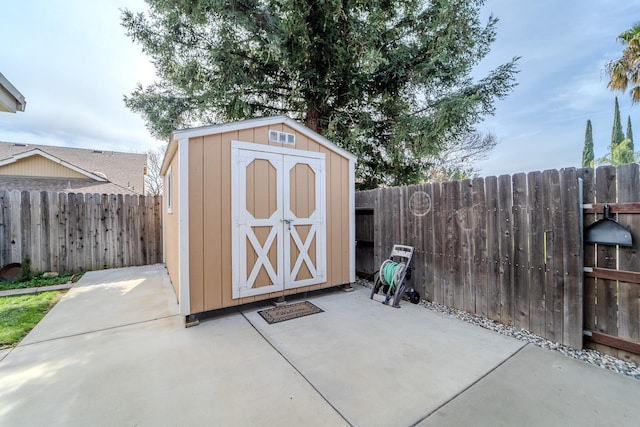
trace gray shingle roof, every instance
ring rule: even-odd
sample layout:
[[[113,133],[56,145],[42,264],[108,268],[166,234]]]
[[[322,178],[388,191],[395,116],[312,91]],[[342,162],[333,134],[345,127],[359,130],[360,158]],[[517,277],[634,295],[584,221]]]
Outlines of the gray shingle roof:
[[[0,142],[0,161],[18,154],[38,149],[86,171],[92,173],[104,174],[109,182],[107,183],[81,179],[75,184],[70,187],[68,179],[30,178],[26,177],[4,177],[12,179],[3,179],[0,184],[5,190],[7,185],[22,185],[38,190],[48,181],[55,188],[68,187],[76,193],[78,188],[83,188],[90,193],[142,194],[144,187],[144,170],[147,161],[146,154],[139,154],[76,148],[52,146],[33,144],[21,144],[6,142]],[[42,188],[42,190],[70,192],[66,190],[55,190],[48,188]],[[28,184],[28,180],[32,180],[33,184]],[[23,189],[15,187],[11,189]]]

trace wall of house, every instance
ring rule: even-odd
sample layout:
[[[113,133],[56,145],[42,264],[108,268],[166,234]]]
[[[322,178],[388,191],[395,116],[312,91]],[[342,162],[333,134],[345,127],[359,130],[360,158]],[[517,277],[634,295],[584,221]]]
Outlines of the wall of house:
[[[39,155],[33,155],[10,164],[0,167],[0,175],[13,176],[47,177],[54,178],[68,178],[73,179],[80,178],[84,179],[88,178],[80,173],[52,161]]]
[[[163,197],[163,204],[165,235],[165,262],[171,281],[173,287],[177,297],[179,296],[179,226],[178,228],[179,214],[178,194],[179,174],[178,163],[179,155],[177,151],[173,154],[167,173],[164,178],[164,187],[165,193]],[[169,195],[168,174],[171,173],[171,212],[168,211]]]
[[[268,130],[277,130],[296,134],[296,145],[285,147],[326,153],[326,181],[327,201],[326,208],[327,242],[327,282],[285,291],[285,295],[349,283],[350,241],[349,174],[349,160],[345,158],[283,124],[279,124],[189,139],[189,206],[190,296],[191,312],[196,313],[258,300],[280,297],[283,291],[252,297],[232,300],[232,269],[231,246],[232,222],[231,213],[232,203],[231,174],[231,141],[235,140],[282,147],[282,144],[268,143]]]

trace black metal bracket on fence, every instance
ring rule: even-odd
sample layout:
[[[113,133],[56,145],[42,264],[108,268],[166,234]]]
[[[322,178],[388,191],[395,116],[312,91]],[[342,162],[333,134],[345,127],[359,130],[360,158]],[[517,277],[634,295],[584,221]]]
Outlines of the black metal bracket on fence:
[[[610,205],[606,203],[603,207],[603,218],[592,224],[587,227],[584,232],[584,242],[591,244],[622,246],[628,247],[633,246],[632,234],[628,229],[613,219],[610,218]]]

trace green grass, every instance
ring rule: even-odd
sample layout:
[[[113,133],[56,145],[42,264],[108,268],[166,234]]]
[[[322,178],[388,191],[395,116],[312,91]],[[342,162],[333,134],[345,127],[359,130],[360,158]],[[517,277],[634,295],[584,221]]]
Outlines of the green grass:
[[[14,296],[0,297],[0,349],[15,346],[32,329],[59,300],[62,296],[64,292],[56,291],[51,291],[35,294]]]
[[[28,288],[63,284],[69,282],[73,277],[73,282],[76,282],[83,274],[66,274],[55,277],[44,278],[42,272],[33,276],[30,280],[17,282],[12,282],[0,281],[0,291],[4,290]]]

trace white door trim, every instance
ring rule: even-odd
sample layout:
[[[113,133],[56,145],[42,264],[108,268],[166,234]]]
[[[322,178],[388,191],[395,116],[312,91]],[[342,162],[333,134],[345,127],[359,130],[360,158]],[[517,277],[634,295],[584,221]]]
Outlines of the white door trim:
[[[256,219],[248,211],[246,205],[246,168],[255,159],[267,160],[275,168],[277,177],[281,177],[282,171],[282,155],[268,152],[250,151],[232,146],[232,185],[233,191],[232,200],[232,298],[239,298],[273,292],[282,290],[284,284],[283,265],[283,257],[279,254],[275,266],[271,264],[267,254],[274,242],[280,252],[284,241],[282,221],[283,216],[282,203],[283,183],[281,179],[276,180],[277,205],[276,209],[268,219]],[[263,265],[273,284],[256,288],[252,287]],[[255,251],[258,257],[251,271],[247,271],[246,255],[247,251],[247,238]],[[272,227],[263,245],[260,244],[251,227]],[[258,155],[249,153],[259,153]]]
[[[285,268],[285,289],[289,289],[326,282],[326,190],[325,167],[324,159],[295,156],[286,156],[284,160],[284,178],[288,177],[292,169],[298,164],[306,164],[312,169],[315,175],[316,183],[315,199],[314,204],[316,208],[309,218],[297,218],[291,210],[290,195],[288,189],[284,193],[284,200],[285,218],[294,220],[290,223],[291,229],[285,236],[286,241],[284,246]],[[304,261],[313,277],[296,281],[295,279]],[[295,229],[295,225],[311,225],[310,229],[304,243]],[[299,255],[293,265],[289,265],[291,252],[290,236],[299,250]],[[316,242],[315,249],[316,255],[315,266],[310,258],[308,252],[314,237]]]
[[[232,141],[232,235],[232,299],[262,294],[326,282],[326,197],[325,154],[238,141]],[[277,208],[269,219],[255,219],[246,209],[246,168],[255,159],[268,160],[275,169],[277,176]],[[288,180],[292,168],[298,164],[308,165],[314,172],[316,181],[315,202],[316,209],[309,218],[297,218],[290,209],[290,198]],[[269,285],[252,289],[252,284],[263,265],[273,283]],[[252,230],[254,226],[269,226],[273,227],[263,245],[260,244]],[[246,255],[248,239],[258,257],[251,271],[247,271]],[[278,259],[275,266],[271,265],[268,256],[269,249],[275,241],[278,249]],[[295,225],[311,225],[306,240],[302,241],[295,229]],[[304,262],[313,277],[301,280],[294,280]],[[299,255],[291,266],[291,243],[298,247]],[[307,254],[315,237],[315,265]],[[292,220],[289,225],[284,219]]]

